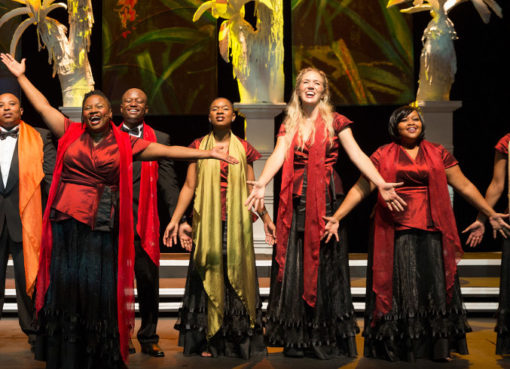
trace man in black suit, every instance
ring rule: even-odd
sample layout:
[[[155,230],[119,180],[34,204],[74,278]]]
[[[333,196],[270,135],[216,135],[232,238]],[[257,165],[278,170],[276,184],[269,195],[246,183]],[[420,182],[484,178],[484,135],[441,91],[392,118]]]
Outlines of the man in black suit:
[[[179,192],[178,184],[171,160],[164,160],[157,162],[133,161],[133,204],[135,231],[135,273],[141,319],[141,327],[136,335],[141,345],[142,352],[155,357],[163,357],[164,353],[158,345],[159,338],[156,332],[158,317],[159,291],[159,233],[158,198],[162,209],[164,208],[170,218],[175,208]],[[168,134],[153,129],[144,122],[145,115],[148,111],[147,96],[142,90],[134,88],[127,90],[123,95],[120,109],[124,121],[120,127],[131,135],[168,145],[170,144],[170,138]],[[130,347],[130,352],[134,352],[134,347]]]
[[[0,319],[4,304],[6,272],[9,256],[13,258],[17,308],[20,327],[29,338],[29,343],[33,344],[35,339],[35,330],[33,324],[34,313],[33,294],[39,261],[39,255],[42,227],[42,215],[43,203],[49,191],[56,153],[49,130],[33,128],[21,120],[23,110],[17,97],[10,93],[2,93],[0,97]]]

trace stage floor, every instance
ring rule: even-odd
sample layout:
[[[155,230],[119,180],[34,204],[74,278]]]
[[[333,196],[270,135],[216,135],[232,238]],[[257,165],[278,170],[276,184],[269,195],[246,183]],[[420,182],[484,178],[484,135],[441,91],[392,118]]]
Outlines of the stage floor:
[[[280,348],[270,348],[267,356],[260,357],[250,361],[228,358],[219,358],[183,357],[181,348],[177,346],[177,333],[173,328],[175,318],[161,317],[158,327],[158,333],[160,337],[160,344],[166,355],[164,358],[153,358],[139,352],[139,344],[134,340],[138,352],[130,356],[129,369],[183,368],[190,369],[322,369],[344,368],[346,369],[425,368],[429,369],[444,368],[477,368],[485,369],[500,368],[510,368],[510,358],[494,355],[496,335],[493,330],[495,321],[489,318],[473,318],[469,319],[473,332],[468,334],[468,345],[470,354],[465,356],[456,356],[451,363],[438,363],[425,360],[419,360],[415,363],[407,363],[403,362],[391,363],[385,361],[362,358],[362,335],[357,335],[357,343],[359,356],[355,359],[336,359],[324,361],[311,358],[293,359],[284,357]],[[45,367],[44,363],[35,361],[31,353],[26,338],[19,329],[17,318],[5,318],[0,321],[0,369],[41,369]],[[358,323],[362,329],[363,322],[360,318]],[[141,322],[137,318],[137,325]]]

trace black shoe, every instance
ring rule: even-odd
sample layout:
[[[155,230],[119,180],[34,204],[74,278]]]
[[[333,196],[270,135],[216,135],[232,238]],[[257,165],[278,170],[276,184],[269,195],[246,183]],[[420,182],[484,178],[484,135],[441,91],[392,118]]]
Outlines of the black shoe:
[[[297,358],[301,358],[304,357],[304,351],[302,350],[297,349],[289,347],[285,347],[283,351],[284,356],[289,357]]]
[[[128,350],[129,354],[135,354],[136,352],[135,346],[134,345],[131,339],[129,339],[128,344]]]
[[[146,344],[142,344],[141,347],[142,352],[151,356],[156,357],[164,357],[165,355],[157,343],[148,343]]]

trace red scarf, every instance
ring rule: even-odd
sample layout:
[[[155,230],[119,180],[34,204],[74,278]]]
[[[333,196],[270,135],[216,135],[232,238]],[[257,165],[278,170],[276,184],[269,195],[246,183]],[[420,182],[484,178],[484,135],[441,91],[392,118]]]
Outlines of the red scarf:
[[[456,272],[456,258],[460,258],[463,253],[459,238],[454,215],[447,186],[447,179],[442,158],[440,146],[435,145],[423,139],[420,144],[420,148],[427,164],[429,169],[428,189],[429,193],[429,204],[434,225],[441,232],[446,289],[448,298],[451,298]],[[391,213],[382,197],[379,194],[376,206],[375,219],[373,262],[373,290],[376,295],[376,304],[373,318],[378,319],[392,310],[393,282],[394,238],[395,226]],[[382,159],[378,169],[382,177],[388,182],[396,182],[396,165],[401,147],[394,142],[379,149]]]
[[[142,247],[149,256],[155,265],[159,266],[160,261],[159,234],[160,225],[159,220],[157,202],[158,161],[143,161],[141,168],[139,202],[137,218],[137,225],[136,230],[142,242]],[[157,142],[154,130],[143,121],[143,139],[150,142]]]
[[[126,363],[128,356],[128,340],[134,327],[134,298],[133,287],[134,271],[133,264],[134,258],[133,233],[132,199],[132,156],[131,141],[128,134],[121,132],[111,121],[110,125],[118,145],[120,156],[120,165],[119,192],[120,196],[118,213],[119,217],[118,260],[117,291],[117,305],[120,348],[122,358]],[[36,311],[39,312],[44,305],[46,293],[50,283],[50,272],[51,256],[53,243],[50,216],[52,205],[59,188],[65,152],[72,143],[85,133],[85,124],[71,123],[63,136],[59,140],[56,162],[47,204],[43,218],[43,234],[41,246],[40,266],[37,280]]]
[[[315,136],[313,145],[309,149],[308,161],[306,170],[307,174],[305,225],[303,252],[303,285],[304,289],[303,298],[309,306],[315,307],[317,291],[317,282],[320,253],[320,238],[325,226],[324,217],[326,208],[325,199],[326,178],[327,172],[325,166],[326,144],[325,125],[323,120],[319,115],[315,123]],[[296,132],[287,154],[283,167],[277,223],[277,237],[279,241],[277,245],[276,260],[279,266],[278,275],[278,280],[282,281],[285,265],[287,248],[293,213],[294,151],[298,144],[299,133]]]

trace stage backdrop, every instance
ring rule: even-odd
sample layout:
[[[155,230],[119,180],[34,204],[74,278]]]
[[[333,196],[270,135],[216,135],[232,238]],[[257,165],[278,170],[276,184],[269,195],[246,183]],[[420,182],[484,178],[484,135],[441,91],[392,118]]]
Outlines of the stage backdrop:
[[[323,70],[329,78],[333,101],[336,105],[403,104],[414,100],[413,43],[411,16],[400,13],[397,8],[386,9],[387,0],[372,0],[368,2],[363,0],[292,0],[292,34],[294,79],[297,71],[308,66],[314,66]]]
[[[102,87],[107,96],[112,100],[114,111],[118,111],[121,95],[127,88],[136,87],[143,89],[148,96],[151,115],[177,115],[206,113],[211,96],[217,96],[217,65],[216,20],[208,13],[204,14],[196,24],[192,22],[193,13],[202,2],[201,0],[145,0],[141,2],[134,0],[104,0],[102,10],[103,64]]]

